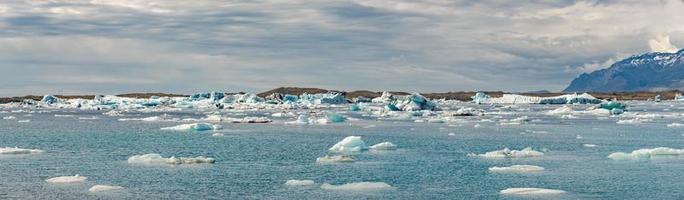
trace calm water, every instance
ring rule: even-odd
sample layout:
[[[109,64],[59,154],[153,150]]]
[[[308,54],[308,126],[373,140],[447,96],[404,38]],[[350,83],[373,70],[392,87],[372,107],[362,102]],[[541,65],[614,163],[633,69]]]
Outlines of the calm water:
[[[521,199],[526,197],[502,196],[498,191],[514,187],[533,187],[566,190],[568,194],[536,198],[568,199],[684,199],[684,157],[663,157],[634,161],[616,161],[605,158],[611,153],[619,151],[630,152],[637,149],[659,147],[684,148],[684,128],[670,128],[665,125],[675,122],[683,123],[684,104],[672,103],[630,102],[632,112],[657,114],[655,118],[640,124],[617,124],[618,117],[579,116],[575,119],[562,119],[558,116],[548,116],[543,113],[558,106],[524,105],[508,108],[478,107],[491,111],[506,111],[479,117],[464,117],[462,122],[440,123],[417,123],[410,121],[385,121],[362,116],[363,112],[349,112],[343,114],[364,120],[325,125],[294,126],[281,124],[294,119],[280,119],[271,124],[237,124],[223,123],[222,137],[211,136],[214,131],[198,132],[163,131],[159,128],[177,125],[183,122],[157,122],[117,121],[120,117],[104,116],[102,112],[61,110],[48,113],[0,113],[1,117],[16,116],[17,120],[0,120],[0,147],[17,147],[46,150],[43,154],[23,155],[0,155],[0,199]],[[368,145],[389,141],[399,146],[397,151],[379,152],[369,151],[362,154],[358,163],[316,164],[315,158],[326,155],[328,148],[345,137],[359,134]],[[214,164],[167,166],[144,166],[127,164],[128,156],[158,152],[164,156],[208,156],[218,161]],[[543,158],[488,159],[466,156],[470,153],[483,153],[506,148],[518,149],[531,147],[545,151]],[[392,190],[369,192],[344,192],[319,189],[321,183],[342,184],[363,181],[380,181],[394,186]],[[511,174],[491,173],[487,168],[515,164],[537,165],[546,168],[544,172]],[[87,182],[79,184],[49,185],[44,179],[75,174],[89,177]],[[114,192],[92,193],[87,190],[95,184],[121,185],[127,189]],[[313,187],[287,187],[284,182],[290,179],[309,179],[317,182]],[[527,115],[532,121],[526,124],[502,126],[499,121]],[[167,113],[180,118],[202,118],[204,114],[189,112]],[[161,113],[134,114],[125,117],[157,116]],[[100,118],[95,120],[81,120],[77,118],[94,116]],[[74,117],[55,117],[55,114],[68,114]],[[17,123],[22,119],[30,119],[30,123]],[[597,144],[593,149],[582,144]],[[250,112],[251,117],[264,113]]]

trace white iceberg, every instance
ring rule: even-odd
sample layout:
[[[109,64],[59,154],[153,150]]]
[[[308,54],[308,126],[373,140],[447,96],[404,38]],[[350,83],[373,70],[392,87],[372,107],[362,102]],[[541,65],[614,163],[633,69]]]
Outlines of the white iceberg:
[[[105,192],[110,191],[121,190],[125,188],[121,186],[107,185],[94,185],[96,186],[92,186],[89,190],[91,192]]]
[[[63,176],[51,178],[46,180],[46,182],[53,184],[70,183],[78,183],[85,182],[87,179],[87,177],[83,176],[81,176],[77,174],[78,175],[72,176]]]
[[[338,152],[358,152],[366,150],[368,150],[368,147],[361,138],[361,136],[349,136],[332,146],[329,150],[329,151]]]
[[[630,153],[620,152],[616,152],[611,154],[606,157],[613,160],[626,160],[645,159],[649,159],[653,157],[662,156],[680,156],[684,155],[684,149],[677,149],[665,147],[656,147],[658,148],[646,149],[641,149],[635,150]]]
[[[165,158],[158,154],[146,154],[142,155],[135,155],[128,158],[127,162],[130,164],[141,164],[164,165],[164,164],[169,165],[192,164],[199,164],[206,163],[213,164],[215,161],[215,159],[202,156],[194,157],[173,157]]]
[[[493,172],[504,173],[516,173],[535,172],[539,172],[544,170],[544,168],[539,166],[529,165],[511,165],[513,166],[505,167],[491,167],[490,166],[489,171]]]
[[[488,152],[484,154],[468,154],[471,156],[477,156],[487,158],[513,158],[534,157],[540,157],[544,155],[544,153],[537,151],[533,150],[530,146],[521,150],[511,150],[507,148],[500,150]]]
[[[16,119],[16,117],[12,116],[7,116],[2,118],[5,120],[9,120]]]
[[[287,180],[285,184],[285,185],[290,186],[309,186],[314,185],[315,182],[312,180],[296,180],[292,179],[294,180]]]
[[[554,195],[563,194],[567,191],[551,189],[537,188],[509,188],[501,191],[500,190],[500,194],[507,195]]]
[[[164,127],[160,129],[162,130],[166,130],[185,131],[199,131],[214,130],[218,130],[222,128],[219,126],[208,123],[192,123],[190,124],[183,124],[171,127]]]
[[[382,182],[356,182],[354,183],[350,183],[339,185],[333,185],[326,183],[322,184],[320,187],[325,190],[349,191],[377,191],[390,190],[394,188],[390,185],[386,183]]]
[[[383,142],[371,146],[370,149],[377,150],[396,150],[398,146],[390,142]]]
[[[26,149],[14,147],[15,148],[9,147],[2,147],[4,148],[0,148],[0,154],[33,154],[44,153],[45,151],[37,149]]]

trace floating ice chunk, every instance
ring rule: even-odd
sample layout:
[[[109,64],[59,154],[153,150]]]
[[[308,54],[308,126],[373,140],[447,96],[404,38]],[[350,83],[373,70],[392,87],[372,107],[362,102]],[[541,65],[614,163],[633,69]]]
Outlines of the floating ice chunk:
[[[110,191],[121,190],[125,188],[121,186],[107,185],[94,185],[96,186],[92,186],[89,190],[91,192],[105,192]]]
[[[309,186],[314,185],[315,182],[312,180],[296,180],[292,179],[294,180],[287,180],[285,184],[285,185],[290,186]]]
[[[281,118],[288,117],[292,117],[297,116],[292,112],[277,112],[279,113],[274,113],[270,115],[273,117]]]
[[[54,117],[66,117],[64,118],[69,117],[74,117],[74,115],[70,115],[60,114],[55,114]]]
[[[627,119],[619,120],[615,123],[620,124],[640,124],[644,122],[648,122],[652,120],[648,119],[635,118],[633,119]]]
[[[140,121],[149,122],[166,121],[173,121],[173,120],[168,118],[165,116],[150,116],[152,117],[136,118],[121,118],[117,120],[120,121]]]
[[[583,144],[584,147],[593,148],[593,147],[597,147],[597,145],[593,144]]]
[[[377,191],[390,190],[394,188],[390,185],[386,183],[382,182],[356,182],[354,183],[350,183],[339,185],[333,185],[326,183],[322,184],[320,187],[325,190],[349,191]]]
[[[641,149],[635,150],[630,153],[618,152],[613,153],[607,156],[609,159],[618,160],[628,160],[645,159],[649,159],[653,157],[662,156],[680,156],[684,155],[684,149],[676,149],[665,147],[656,147],[658,148],[646,149]]]
[[[19,123],[27,123],[31,121],[27,119],[26,120],[22,120],[16,121]]]
[[[9,120],[16,119],[16,117],[12,116],[7,116],[2,118],[5,120]]]
[[[213,164],[215,161],[215,159],[202,156],[194,157],[175,157],[165,158],[158,154],[146,154],[142,155],[135,155],[128,158],[128,164],[150,164],[155,165],[166,164],[170,165],[191,164],[197,164],[208,163]]]
[[[535,188],[509,188],[504,190],[500,191],[500,194],[507,195],[554,195],[563,194],[567,191],[551,189]]]
[[[357,159],[352,156],[346,155],[341,155],[329,156],[328,155],[321,157],[317,158],[316,162],[319,163],[326,163],[345,162],[355,162],[356,160]]]
[[[398,146],[390,142],[383,142],[371,146],[370,148],[374,150],[396,150]]]
[[[347,117],[340,115],[336,113],[330,112],[329,111],[326,115],[327,120],[333,123],[338,123],[343,122],[347,120]]]
[[[82,120],[95,120],[99,119],[99,118],[95,116],[90,116],[92,117],[80,117],[77,119]]]
[[[542,167],[531,165],[511,165],[513,166],[505,167],[491,167],[490,166],[489,171],[493,172],[506,173],[516,173],[535,172],[539,172],[544,170],[544,168]]]
[[[480,104],[490,98],[492,98],[491,97],[483,92],[478,92],[473,96],[471,97],[474,103],[479,104]]]
[[[352,111],[361,111],[361,107],[360,106],[356,104],[351,104],[349,110]]]
[[[332,146],[329,150],[329,151],[342,152],[358,152],[366,150],[368,150],[368,148],[364,142],[361,138],[361,136],[349,136]]]
[[[484,153],[486,154],[468,154],[471,156],[478,156],[486,158],[512,158],[533,157],[540,157],[544,155],[544,153],[537,151],[533,150],[530,146],[521,150],[511,150],[507,148],[500,150]]]
[[[63,176],[51,178],[46,180],[46,182],[53,184],[70,183],[78,183],[85,182],[87,179],[87,177],[83,176],[81,176],[77,174],[78,175],[72,176]]]
[[[288,122],[285,122],[285,124],[300,125],[306,125],[311,123],[309,118],[308,115],[301,115],[299,116],[298,116],[297,120]]]
[[[45,151],[37,149],[25,149],[14,147],[15,148],[9,147],[2,147],[4,148],[0,148],[0,154],[33,154],[44,153]]]
[[[228,118],[227,121],[229,121],[232,123],[268,123],[272,122],[272,120],[268,118],[264,117],[246,117],[242,118]]]
[[[672,124],[668,124],[667,127],[677,128],[680,127],[684,127],[684,124],[680,123],[670,123]]]
[[[214,133],[210,136],[215,137],[221,137],[226,136],[222,133],[220,133],[216,132],[218,133]]]
[[[160,129],[162,130],[166,130],[185,131],[193,131],[191,130],[197,131],[216,130],[220,129],[220,126],[214,126],[213,124],[207,123],[192,123],[190,124],[183,124],[171,127],[164,127]]]
[[[41,100],[41,102],[48,104],[50,104],[57,103],[59,100],[60,99],[52,95],[45,95]]]

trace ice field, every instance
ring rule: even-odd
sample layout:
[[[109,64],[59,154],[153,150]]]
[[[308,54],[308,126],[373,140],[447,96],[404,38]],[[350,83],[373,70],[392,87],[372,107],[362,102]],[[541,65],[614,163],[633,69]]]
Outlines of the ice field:
[[[514,96],[498,99],[481,96],[474,99],[479,103],[423,99],[420,95],[398,96],[387,94],[375,99],[355,99],[352,103],[335,94],[325,94],[260,98],[253,95],[226,95],[208,93],[190,97],[135,99],[99,96],[94,99],[68,100],[46,96],[43,101],[3,104],[0,108],[0,199],[679,199],[683,198],[684,156],[684,101],[625,101],[626,108],[594,100],[584,95],[568,96],[565,100],[518,98]]]

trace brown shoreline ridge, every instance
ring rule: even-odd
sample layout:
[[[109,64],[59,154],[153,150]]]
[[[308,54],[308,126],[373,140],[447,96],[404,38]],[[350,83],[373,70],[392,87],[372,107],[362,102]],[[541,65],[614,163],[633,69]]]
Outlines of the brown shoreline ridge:
[[[352,99],[361,96],[369,98],[373,98],[381,96],[382,92],[377,92],[366,90],[360,90],[348,92],[337,90],[330,90],[318,88],[282,87],[256,94],[261,97],[265,97],[273,93],[289,94],[294,95],[300,95],[304,93],[312,94],[334,92],[343,93],[348,99]],[[587,92],[596,98],[603,99],[632,100],[645,100],[654,98],[657,95],[661,95],[661,99],[666,100],[674,99],[677,93],[681,92],[677,90],[655,92],[653,91],[635,92]],[[470,101],[471,97],[475,95],[476,91],[462,91],[458,92],[424,93],[420,94],[431,99],[440,99],[466,101]],[[482,91],[491,97],[500,97],[504,94],[517,94],[529,96],[547,97],[573,93],[510,93],[499,91]],[[183,97],[188,95],[168,93],[128,93],[115,95],[121,97],[144,98],[149,98],[153,96]],[[31,95],[18,97],[4,97],[0,98],[0,103],[21,102],[27,99],[39,101],[44,96]],[[59,98],[72,99],[80,98],[85,99],[93,99],[95,95],[54,95]],[[411,93],[396,91],[390,91],[390,93],[398,95],[406,95]],[[235,93],[225,93],[228,94],[237,94]]]

